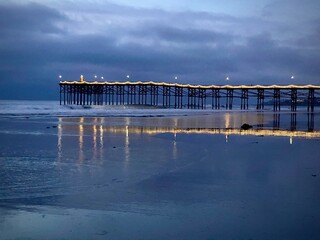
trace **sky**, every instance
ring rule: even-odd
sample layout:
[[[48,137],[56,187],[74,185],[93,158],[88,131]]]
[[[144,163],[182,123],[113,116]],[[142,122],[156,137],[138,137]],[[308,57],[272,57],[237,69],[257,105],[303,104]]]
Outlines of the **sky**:
[[[125,81],[128,74],[131,81],[173,82],[208,85],[241,84],[320,84],[320,0],[314,0],[186,0],[163,0],[159,1],[147,0],[119,0],[115,1],[95,0],[14,0],[0,0],[0,99],[59,99],[59,75],[64,80],[78,80],[81,73],[88,82],[103,77],[105,81]]]

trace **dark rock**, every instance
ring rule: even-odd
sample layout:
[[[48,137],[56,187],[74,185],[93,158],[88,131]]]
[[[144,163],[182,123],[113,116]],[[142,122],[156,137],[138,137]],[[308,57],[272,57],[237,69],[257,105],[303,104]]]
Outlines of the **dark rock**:
[[[116,147],[117,146],[113,146],[114,150]]]
[[[102,236],[108,234],[108,231],[104,231],[106,230],[103,231],[99,233],[96,233],[96,235],[98,235]]]
[[[246,123],[244,123],[241,127],[242,130],[248,130],[252,128],[252,126]]]

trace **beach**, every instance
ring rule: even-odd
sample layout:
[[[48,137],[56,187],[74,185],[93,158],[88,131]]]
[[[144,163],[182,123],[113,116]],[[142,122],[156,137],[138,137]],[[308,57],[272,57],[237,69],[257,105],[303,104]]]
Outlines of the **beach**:
[[[296,113],[286,111],[278,112],[189,110],[137,109],[119,109],[106,113],[105,109],[92,111],[85,109],[58,109],[54,111],[46,104],[40,109],[14,111],[4,107],[0,119],[0,239],[216,239],[320,239],[320,233],[320,191],[320,113],[309,114],[303,111]],[[241,129],[242,123],[249,123],[253,128],[246,131]]]

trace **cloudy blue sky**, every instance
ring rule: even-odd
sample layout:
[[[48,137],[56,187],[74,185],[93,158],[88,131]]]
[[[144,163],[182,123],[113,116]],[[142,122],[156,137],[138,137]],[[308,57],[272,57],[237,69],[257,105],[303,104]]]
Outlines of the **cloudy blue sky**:
[[[175,82],[201,84],[225,84],[227,75],[230,79],[227,84],[320,84],[320,0],[243,0],[163,0],[159,1],[147,0],[120,0],[114,1],[92,0],[78,0],[60,1],[56,0],[12,1],[0,0],[0,99],[58,99],[58,77],[61,73],[63,80],[77,80],[82,73],[87,80],[93,80],[94,74],[109,81],[116,81],[126,80],[126,75],[130,75],[131,80]],[[178,75],[178,80],[173,79]]]

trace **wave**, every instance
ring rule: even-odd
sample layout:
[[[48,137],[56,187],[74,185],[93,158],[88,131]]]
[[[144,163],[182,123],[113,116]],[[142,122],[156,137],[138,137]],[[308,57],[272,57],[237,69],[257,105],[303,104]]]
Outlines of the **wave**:
[[[235,106],[232,110],[227,110],[223,109],[217,110],[213,110],[209,105],[207,109],[186,109],[162,108],[154,106],[130,105],[105,105],[99,106],[93,105],[89,106],[87,105],[83,106],[79,105],[60,105],[58,101],[16,101],[0,100],[0,117],[73,117],[106,117],[110,116],[123,117],[131,116],[144,117],[179,116],[202,115],[211,114],[215,112],[231,111],[241,111],[239,107]],[[248,111],[256,111],[256,109],[249,109]],[[284,107],[283,110],[290,110],[288,109]],[[265,109],[268,111],[273,109]],[[305,108],[301,108],[302,111]]]
[[[61,117],[98,116],[138,116],[142,117],[153,116],[165,116],[188,115],[192,115],[207,114],[212,113],[213,110],[202,110],[180,109],[169,109],[150,106],[141,106],[135,105],[125,106],[115,105],[111,106],[107,105],[99,106],[95,106],[67,105],[61,105],[56,101],[0,101],[0,117],[26,117],[33,116],[44,117],[42,116],[48,117],[52,116],[53,117],[57,116]]]

